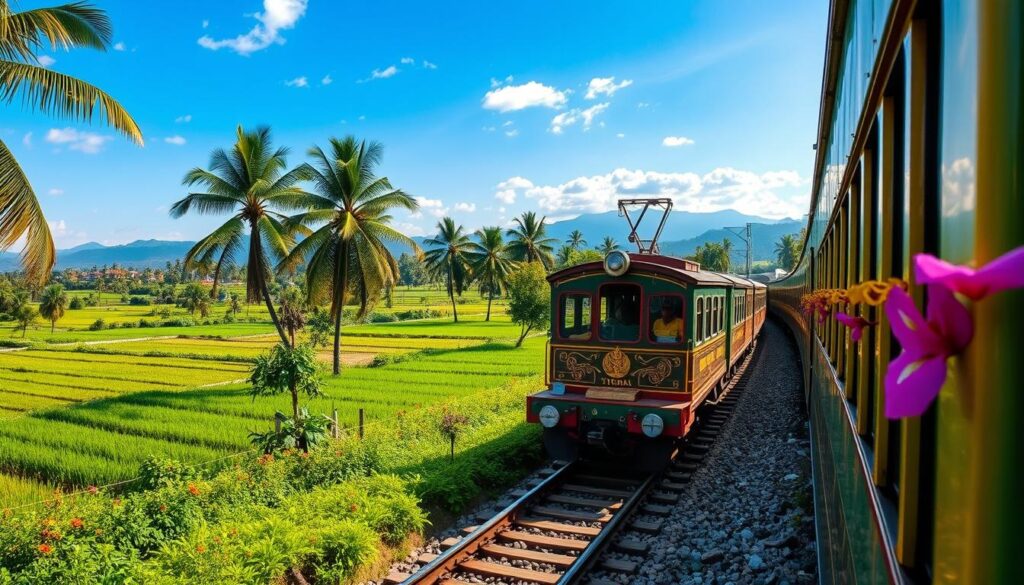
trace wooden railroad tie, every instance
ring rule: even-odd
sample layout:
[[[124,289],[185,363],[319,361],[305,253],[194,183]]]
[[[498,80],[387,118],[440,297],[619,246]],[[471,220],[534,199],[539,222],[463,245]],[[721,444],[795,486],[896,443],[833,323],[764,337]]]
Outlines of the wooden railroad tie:
[[[547,530],[560,533],[592,537],[597,536],[600,532],[602,528],[573,525],[541,518],[521,518],[514,521],[517,526],[542,530]]]
[[[479,549],[490,556],[531,561],[550,564],[557,567],[566,568],[570,566],[576,561],[576,557],[562,554],[548,553],[526,549],[519,549],[502,545],[492,544],[487,544]]]
[[[497,538],[500,540],[514,542],[518,541],[530,545],[547,548],[576,551],[584,551],[589,545],[591,541],[572,538],[562,538],[546,536],[532,533],[514,530],[498,533]]]
[[[460,568],[477,573],[490,576],[505,577],[549,585],[556,585],[560,579],[561,575],[556,573],[549,573],[519,568],[487,561],[471,559],[461,563]]]
[[[604,510],[597,512],[585,512],[573,510],[568,510],[543,506],[536,506],[532,511],[539,515],[578,521],[582,521],[606,523],[610,521],[612,517]]]

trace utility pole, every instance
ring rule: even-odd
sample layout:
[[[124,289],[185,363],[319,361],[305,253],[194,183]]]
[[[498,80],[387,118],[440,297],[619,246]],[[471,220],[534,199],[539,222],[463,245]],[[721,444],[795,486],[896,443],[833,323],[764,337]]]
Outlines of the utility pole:
[[[752,238],[752,223],[748,222],[745,226],[733,227],[726,227],[725,229],[731,232],[743,241],[745,245],[745,276],[749,278],[752,266],[752,250],[751,246]]]

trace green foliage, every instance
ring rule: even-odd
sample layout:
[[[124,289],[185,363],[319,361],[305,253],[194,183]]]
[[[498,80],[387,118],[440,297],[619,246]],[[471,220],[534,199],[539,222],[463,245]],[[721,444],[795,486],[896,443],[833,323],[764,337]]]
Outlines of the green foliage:
[[[468,417],[459,413],[453,411],[446,407],[441,413],[441,417],[438,423],[438,428],[441,433],[450,443],[450,458],[454,462],[456,441],[458,436],[469,422]]]
[[[452,306],[454,322],[458,322],[458,312],[455,301],[455,295],[461,295],[472,276],[470,262],[468,257],[472,244],[461,225],[457,225],[451,217],[445,217],[437,223],[438,234],[423,241],[429,248],[425,254],[426,269],[435,277],[443,280]]]
[[[509,282],[509,294],[508,313],[511,317],[512,321],[521,327],[521,332],[516,347],[520,346],[527,335],[533,330],[540,330],[547,327],[550,316],[550,287],[547,281],[544,267],[538,262],[528,262],[512,275]]]
[[[781,236],[775,245],[774,250],[778,264],[783,270],[792,271],[795,267],[800,256],[803,237],[802,231],[801,234],[788,234]]]
[[[73,310],[78,310],[82,309],[85,305],[85,301],[81,297],[75,296],[70,300],[68,309]]]
[[[300,449],[307,451],[321,443],[328,437],[332,422],[329,417],[322,415],[311,416],[306,408],[300,408],[297,419],[290,419],[277,412],[277,416],[281,421],[280,430],[275,429],[264,433],[253,432],[249,434],[251,442],[264,453],[274,453],[289,449]]]
[[[510,241],[507,247],[509,255],[515,260],[529,263],[540,262],[546,270],[554,265],[553,246],[557,243],[556,239],[548,237],[546,232],[545,217],[538,217],[534,211],[526,211],[514,220],[514,227],[506,231]]]
[[[573,249],[569,248],[565,255],[560,261],[559,268],[562,269],[590,262],[598,262],[603,261],[604,257],[601,251],[593,249]]]
[[[319,365],[314,352],[311,347],[303,345],[293,348],[283,344],[277,344],[267,354],[256,358],[249,380],[252,385],[251,394],[255,396],[271,395],[286,391],[299,392],[311,397],[318,396],[321,392],[321,381],[319,375]]]
[[[309,343],[316,348],[325,347],[331,338],[331,332],[333,325],[330,314],[328,311],[321,307],[316,307],[306,322]]]
[[[63,317],[67,309],[69,300],[63,286],[58,284],[54,284],[48,286],[44,289],[40,299],[39,314],[51,322],[51,332],[57,321]]]
[[[612,236],[606,236],[597,250],[601,257],[607,256],[611,252],[620,249],[620,246]]]

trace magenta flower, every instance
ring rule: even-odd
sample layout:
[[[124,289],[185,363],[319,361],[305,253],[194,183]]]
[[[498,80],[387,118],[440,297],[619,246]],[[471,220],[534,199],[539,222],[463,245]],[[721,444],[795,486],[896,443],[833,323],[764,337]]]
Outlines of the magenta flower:
[[[916,276],[918,284],[937,284],[975,301],[1004,290],[1024,287],[1024,245],[1005,254],[976,270],[971,268],[952,264],[928,254],[919,254],[915,256]]]
[[[835,317],[840,323],[852,329],[851,338],[853,342],[858,342],[862,337],[863,329],[869,326],[874,326],[876,322],[869,321],[859,316],[854,316],[841,312],[837,312]]]
[[[885,379],[886,398],[885,415],[892,419],[921,415],[938,394],[945,381],[947,373],[947,359],[962,352],[970,342],[973,335],[973,322],[967,308],[956,299],[950,290],[941,286],[930,286],[927,319],[923,318],[908,294],[897,286],[890,291],[885,307],[892,332],[901,344],[902,353],[889,364]]]

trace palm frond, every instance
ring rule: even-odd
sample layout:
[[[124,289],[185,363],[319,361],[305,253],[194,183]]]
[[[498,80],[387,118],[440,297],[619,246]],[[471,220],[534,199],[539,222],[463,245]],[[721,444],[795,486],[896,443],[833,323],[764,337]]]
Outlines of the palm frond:
[[[55,262],[56,253],[50,230],[36,196],[28,179],[6,144],[0,141],[0,250],[6,250],[16,243],[21,237],[25,235],[25,245],[21,254],[21,264],[26,273],[26,277],[31,283],[41,284],[46,282]]]
[[[18,58],[28,61],[34,61],[34,54],[42,45],[42,39],[48,41],[51,48],[67,50],[74,47],[86,47],[105,50],[112,39],[112,28],[110,20],[103,11],[83,2],[78,2],[54,7],[34,9],[21,12],[4,14],[0,20],[0,55],[9,58]]]

